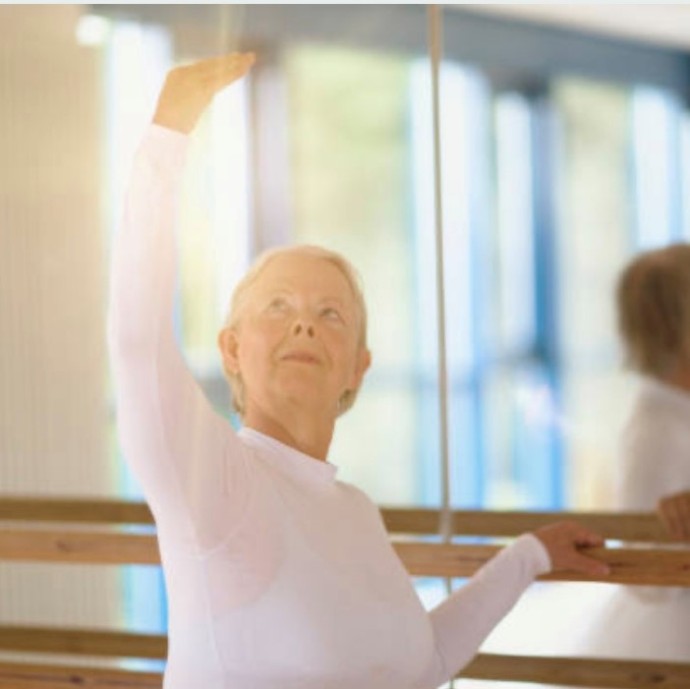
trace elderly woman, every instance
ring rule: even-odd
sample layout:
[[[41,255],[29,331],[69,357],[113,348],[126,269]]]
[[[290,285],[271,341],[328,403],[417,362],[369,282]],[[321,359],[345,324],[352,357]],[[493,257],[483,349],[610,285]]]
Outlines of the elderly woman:
[[[222,359],[244,427],[238,434],[212,410],[187,369],[174,340],[172,314],[176,275],[173,230],[175,201],[189,133],[214,94],[249,71],[254,55],[234,54],[171,70],[160,96],[154,120],[136,157],[123,224],[115,248],[109,328],[121,443],[155,515],[169,602],[169,655],[164,682],[168,689],[432,689],[449,679],[473,656],[482,640],[538,574],[554,569],[572,569],[591,574],[605,573],[605,565],[579,552],[581,547],[601,545],[601,538],[574,524],[558,524],[521,537],[492,560],[472,581],[428,614],[424,609],[391,545],[376,507],[361,491],[336,479],[336,468],[326,460],[336,418],[352,404],[369,364],[364,301],[352,269],[341,256],[313,247],[285,248],[263,257],[239,285],[233,298],[230,317],[219,338]]]
[[[680,543],[690,540],[690,244],[677,244],[640,254],[626,266],[619,278],[616,297],[619,329],[629,367],[639,375],[638,392],[621,437],[618,470],[617,508],[631,511],[656,511],[680,547],[689,547]],[[593,655],[685,661],[690,660],[690,590],[635,586],[617,588],[609,594],[600,611],[590,616],[591,626],[579,651]]]

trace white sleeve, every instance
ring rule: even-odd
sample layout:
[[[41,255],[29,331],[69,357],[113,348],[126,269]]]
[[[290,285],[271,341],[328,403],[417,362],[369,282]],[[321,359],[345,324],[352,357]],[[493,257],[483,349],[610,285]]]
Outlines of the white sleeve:
[[[432,662],[418,689],[427,689],[438,686],[450,680],[473,658],[482,643],[498,622],[508,613],[531,582],[540,574],[550,571],[551,565],[548,553],[539,540],[531,534],[525,534],[501,551],[485,565],[463,586],[430,612],[430,616],[435,642],[435,654]]]
[[[238,520],[246,498],[247,466],[244,447],[225,420],[215,413],[185,364],[174,337],[173,308],[176,283],[176,243],[174,233],[177,197],[188,144],[185,135],[151,124],[136,155],[127,194],[123,221],[114,242],[108,322],[108,336],[112,371],[115,382],[119,439],[126,458],[141,485],[161,530],[167,529],[191,547],[214,547]]]

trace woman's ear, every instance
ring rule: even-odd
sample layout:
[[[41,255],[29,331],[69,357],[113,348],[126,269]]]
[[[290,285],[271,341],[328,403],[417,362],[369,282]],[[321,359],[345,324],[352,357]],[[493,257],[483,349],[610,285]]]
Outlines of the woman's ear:
[[[368,349],[361,347],[357,355],[357,359],[355,365],[355,369],[353,373],[353,379],[351,389],[355,390],[359,389],[363,378],[366,372],[369,368],[372,360],[371,353]]]
[[[226,372],[234,375],[239,372],[239,358],[238,354],[239,344],[236,332],[231,327],[226,327],[218,333],[218,345],[222,359],[224,368]]]

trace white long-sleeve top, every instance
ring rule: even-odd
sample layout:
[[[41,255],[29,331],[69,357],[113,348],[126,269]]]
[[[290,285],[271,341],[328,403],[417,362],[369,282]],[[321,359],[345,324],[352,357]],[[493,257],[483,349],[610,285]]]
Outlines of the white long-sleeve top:
[[[126,202],[124,221],[115,241],[108,329],[112,367],[116,384],[118,426],[122,450],[141,484],[155,517],[169,603],[169,652],[164,685],[167,689],[430,689],[445,682],[470,660],[492,627],[508,611],[535,576],[550,569],[548,554],[537,539],[526,534],[500,553],[465,586],[427,614],[392,547],[376,506],[358,489],[336,479],[336,466],[308,456],[248,427],[238,433],[213,410],[185,364],[174,337],[172,316],[176,271],[174,220],[177,194],[187,147],[187,136],[152,124],[137,154]]]
[[[630,415],[623,430],[620,445],[620,459],[617,469],[617,507],[622,510],[654,512],[660,499],[666,496],[690,489],[690,394],[654,378],[640,377],[638,392]],[[684,599],[686,615],[690,604],[690,592],[687,588],[634,586],[625,588],[629,596],[656,602]],[[687,549],[688,543],[677,543],[674,548]]]
[[[690,489],[690,394],[653,378],[641,377],[639,384],[639,390],[630,415],[625,425],[621,439],[620,462],[618,468],[617,507],[624,510],[655,511],[659,499],[670,494]]]

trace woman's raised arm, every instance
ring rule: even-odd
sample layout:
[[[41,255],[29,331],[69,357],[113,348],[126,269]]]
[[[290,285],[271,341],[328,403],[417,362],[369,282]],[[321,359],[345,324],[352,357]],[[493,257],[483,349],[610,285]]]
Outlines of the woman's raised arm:
[[[177,277],[174,229],[178,192],[186,155],[188,134],[216,92],[247,72],[254,57],[234,54],[171,70],[160,95],[154,120],[137,152],[126,197],[124,219],[114,242],[108,324],[111,365],[115,380],[119,437],[126,457],[141,484],[161,529],[174,529],[194,547],[213,547],[243,510],[247,473],[243,447],[225,420],[216,415],[185,364],[174,335],[173,308]]]

